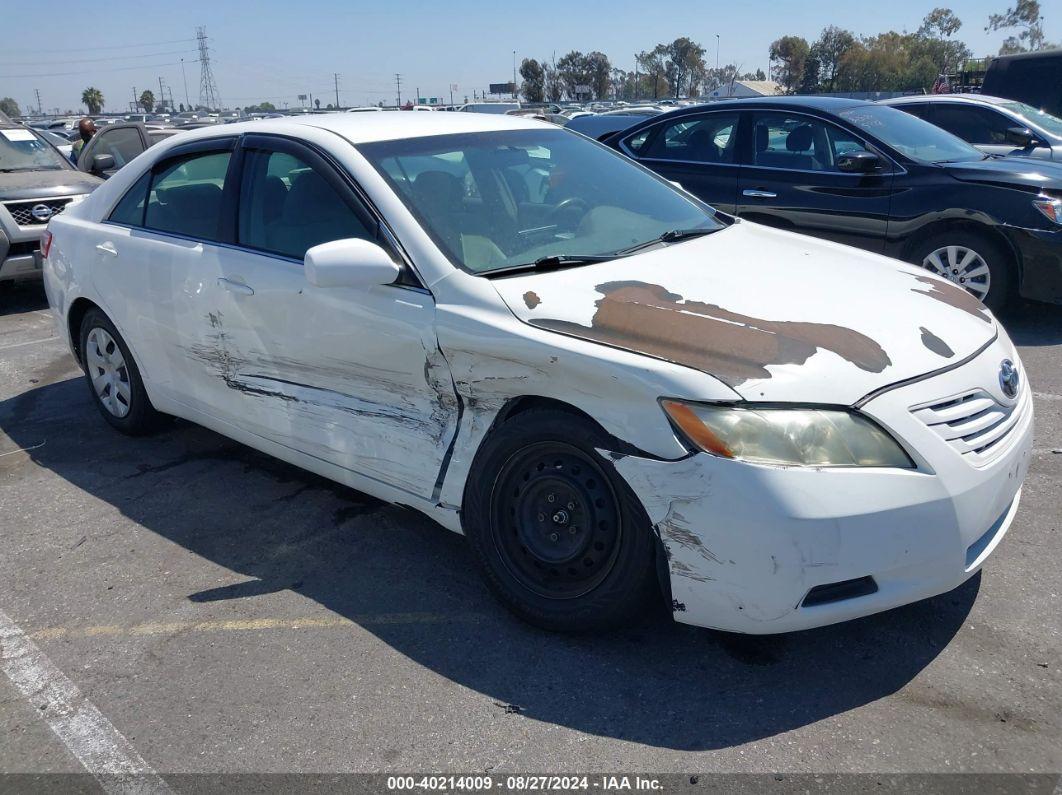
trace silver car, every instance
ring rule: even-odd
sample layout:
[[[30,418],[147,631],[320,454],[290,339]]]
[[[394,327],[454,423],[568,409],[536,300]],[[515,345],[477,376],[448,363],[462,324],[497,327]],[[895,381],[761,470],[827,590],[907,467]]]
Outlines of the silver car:
[[[1062,161],[1062,119],[1019,101],[978,94],[953,94],[901,97],[880,102],[917,116],[965,140],[988,154],[1011,156],[1024,156]]]

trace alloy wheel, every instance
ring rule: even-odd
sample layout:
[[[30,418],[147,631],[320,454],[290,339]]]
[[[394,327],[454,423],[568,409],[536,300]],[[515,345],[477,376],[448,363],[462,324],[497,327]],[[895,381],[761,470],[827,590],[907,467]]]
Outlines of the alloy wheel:
[[[928,270],[965,289],[983,302],[989,293],[991,278],[990,269],[984,257],[972,248],[959,245],[949,245],[937,249],[931,252],[923,259],[922,266]]]

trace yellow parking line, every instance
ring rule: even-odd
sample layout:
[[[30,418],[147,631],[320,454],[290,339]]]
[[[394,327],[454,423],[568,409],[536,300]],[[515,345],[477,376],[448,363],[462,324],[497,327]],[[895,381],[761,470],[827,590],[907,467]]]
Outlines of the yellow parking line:
[[[320,617],[243,619],[198,621],[154,622],[127,626],[113,625],[96,625],[76,627],[50,627],[37,630],[27,636],[34,639],[78,638],[108,636],[138,636],[169,635],[187,632],[208,632],[282,630],[294,630],[343,627],[460,622],[477,622],[483,619],[482,615],[467,613],[449,614],[420,612],[371,614],[346,617],[336,615]]]

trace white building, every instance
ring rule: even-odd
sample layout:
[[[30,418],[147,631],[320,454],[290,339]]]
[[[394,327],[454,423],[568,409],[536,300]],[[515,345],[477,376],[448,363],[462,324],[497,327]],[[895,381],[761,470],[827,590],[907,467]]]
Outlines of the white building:
[[[769,80],[758,81],[754,80],[737,80],[732,83],[728,83],[718,87],[708,94],[709,98],[716,99],[730,97],[738,97],[738,98],[780,95],[784,93],[782,88],[777,82]]]

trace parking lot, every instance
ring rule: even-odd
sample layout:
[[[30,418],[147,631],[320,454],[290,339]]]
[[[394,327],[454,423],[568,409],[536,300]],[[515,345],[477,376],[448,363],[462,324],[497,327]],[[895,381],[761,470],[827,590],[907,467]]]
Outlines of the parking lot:
[[[0,564],[0,618],[39,649],[51,677],[31,696],[0,677],[0,769],[9,772],[79,772],[78,753],[53,730],[67,679],[127,743],[120,747],[158,773],[268,771],[580,771],[1051,772],[1062,767],[1062,630],[1062,529],[1062,311],[1042,305],[1025,304],[1006,319],[1035,389],[1036,452],[1017,521],[981,576],[938,598],[840,626],[785,636],[746,638],[672,624],[662,612],[642,625],[604,636],[572,637],[538,632],[513,618],[486,592],[462,540],[415,513],[384,505],[182,421],[147,439],[122,438],[102,421],[54,325],[39,286],[6,291],[0,298],[0,519],[4,541]]]

